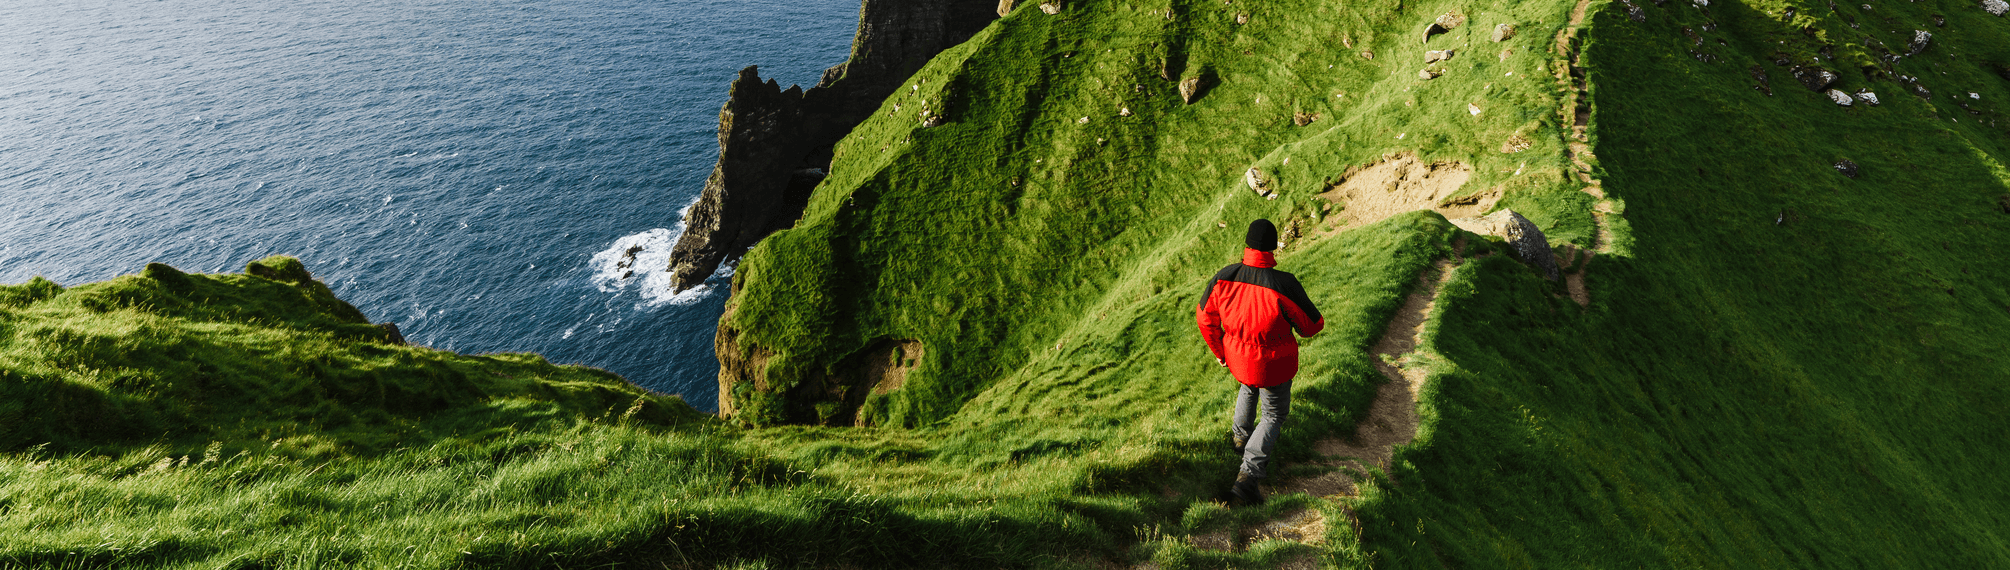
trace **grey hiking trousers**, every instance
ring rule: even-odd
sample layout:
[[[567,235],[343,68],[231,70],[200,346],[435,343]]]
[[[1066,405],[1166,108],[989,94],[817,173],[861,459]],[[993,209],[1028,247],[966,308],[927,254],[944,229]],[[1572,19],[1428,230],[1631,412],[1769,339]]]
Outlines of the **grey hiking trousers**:
[[[1268,462],[1289,411],[1291,381],[1267,388],[1255,388],[1238,383],[1239,391],[1235,402],[1232,430],[1236,440],[1245,441],[1241,471],[1255,477],[1265,477]]]

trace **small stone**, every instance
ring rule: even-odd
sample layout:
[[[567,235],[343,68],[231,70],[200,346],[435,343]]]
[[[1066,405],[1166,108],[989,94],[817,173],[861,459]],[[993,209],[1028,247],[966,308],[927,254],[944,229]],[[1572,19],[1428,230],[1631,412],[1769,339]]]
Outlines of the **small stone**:
[[[1243,25],[1247,23],[1249,19],[1249,15],[1246,13],[1238,13],[1235,17],[1235,22],[1239,25]]]
[[[1860,170],[1857,164],[1847,159],[1841,159],[1833,165],[1836,170],[1843,175],[1849,178],[1854,179],[1858,178]]]
[[[1367,51],[1363,50],[1359,55],[1365,59],[1369,60],[1373,60],[1373,55],[1371,51]]]
[[[1016,0],[999,0],[996,11],[1000,17],[1004,17],[1008,16],[1016,4]]]
[[[1449,60],[1455,55],[1455,50],[1432,50],[1426,52],[1425,64]]]
[[[1904,55],[1909,56],[1917,55],[1928,49],[1932,34],[1926,31],[1920,30],[1915,30],[1913,39],[1908,47],[1908,52]]]
[[[1968,93],[1968,94],[1971,99],[1975,99],[1979,100],[1980,98],[1979,94],[1978,93],[1970,92],[1972,93]]]
[[[1443,70],[1434,68],[1428,68],[1428,67],[1419,71],[1418,76],[1420,80],[1428,80],[1436,78],[1443,75]]]
[[[1319,114],[1300,111],[1294,114],[1293,122],[1297,126],[1304,127],[1319,119]]]
[[[1853,105],[1853,98],[1839,90],[1831,89],[1826,91],[1826,95],[1834,102],[1839,105],[1847,107]]]
[[[1089,117],[1083,116],[1077,120],[1077,124],[1088,124],[1090,121]]]
[[[1531,148],[1533,144],[1532,140],[1521,134],[1513,134],[1503,144],[1501,148],[1501,152],[1506,153],[1517,153]]]
[[[2010,3],[2003,0],[1984,0],[1981,4],[1983,9],[1993,15],[2000,17],[2010,12]]]
[[[1629,19],[1637,23],[1642,23],[1646,21],[1646,16],[1645,11],[1629,0],[1620,0],[1621,4],[1625,7]]]
[[[1491,38],[1492,41],[1499,42],[1511,39],[1515,34],[1517,30],[1514,25],[1503,23],[1496,26],[1493,31]]]
[[[1475,104],[1469,103],[1468,108],[1469,114],[1476,116],[1482,113],[1482,109]]]
[[[1134,114],[1126,107],[1120,108],[1119,116],[1124,117],[1128,117]]]
[[[1056,3],[1048,2],[1040,4],[1040,9],[1045,13],[1049,15],[1059,14],[1060,6]]]
[[[929,115],[923,119],[922,124],[923,128],[931,128],[940,126],[946,123],[946,118],[940,115]]]
[[[1700,8],[1704,8],[1709,6],[1709,0],[1692,0],[1694,5]]]
[[[1878,106],[1880,102],[1875,93],[1867,90],[1860,90],[1854,94],[1855,98],[1863,101],[1872,106]]]
[[[1453,12],[1448,12],[1437,17],[1434,21],[1435,24],[1447,30],[1455,29],[1466,22],[1466,17],[1460,13],[1455,11]]]
[[[1508,60],[1513,54],[1513,49],[1503,49],[1498,55],[1499,61],[1504,62]]]

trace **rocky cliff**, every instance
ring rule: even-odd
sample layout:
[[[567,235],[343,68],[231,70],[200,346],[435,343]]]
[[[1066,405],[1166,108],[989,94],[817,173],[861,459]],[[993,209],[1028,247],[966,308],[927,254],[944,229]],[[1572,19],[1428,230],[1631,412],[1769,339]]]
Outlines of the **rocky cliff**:
[[[729,99],[720,112],[720,158],[697,203],[686,216],[687,229],[674,248],[670,266],[677,291],[701,284],[727,258],[738,255],[766,235],[791,225],[801,214],[811,191],[828,172],[834,144],[865,118],[905,80],[941,51],[964,41],[995,19],[999,6],[987,0],[867,0],[862,3],[859,26],[849,60],[826,71],[818,86],[805,91],[793,86],[784,91],[774,80],[762,81],[755,66],[745,68],[731,86]]]

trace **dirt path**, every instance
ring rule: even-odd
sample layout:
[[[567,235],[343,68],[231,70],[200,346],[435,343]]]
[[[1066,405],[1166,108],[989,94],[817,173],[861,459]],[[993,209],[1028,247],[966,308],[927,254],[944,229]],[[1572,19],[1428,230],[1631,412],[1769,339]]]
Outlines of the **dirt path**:
[[[1318,462],[1336,469],[1313,477],[1280,480],[1274,487],[1276,493],[1304,492],[1327,498],[1356,494],[1356,482],[1368,476],[1367,466],[1387,470],[1395,447],[1413,441],[1418,431],[1417,396],[1423,389],[1429,371],[1417,359],[1420,337],[1446,279],[1458,264],[1453,260],[1441,260],[1418,275],[1418,283],[1371,350],[1374,365],[1389,381],[1381,385],[1365,419],[1359,422],[1355,433],[1347,437],[1330,437],[1314,443],[1314,450],[1323,458]]]
[[[1591,111],[1586,89],[1586,75],[1580,59],[1581,51],[1573,41],[1587,13],[1590,0],[1580,0],[1574,8],[1569,23],[1556,37],[1555,52],[1562,56],[1566,69],[1560,80],[1568,86],[1570,94],[1561,112],[1570,116],[1573,124],[1570,139],[1566,141],[1566,155],[1575,171],[1575,177],[1587,186],[1581,190],[1597,200],[1592,212],[1597,231],[1591,251],[1581,251],[1567,245],[1564,258],[1559,260],[1560,267],[1575,268],[1564,273],[1565,285],[1570,298],[1581,306],[1589,306],[1590,293],[1584,281],[1585,273],[1592,258],[1601,253],[1611,253],[1611,238],[1607,216],[1615,213],[1615,206],[1602,187],[1602,181],[1593,177],[1595,156],[1591,152],[1588,136]]]

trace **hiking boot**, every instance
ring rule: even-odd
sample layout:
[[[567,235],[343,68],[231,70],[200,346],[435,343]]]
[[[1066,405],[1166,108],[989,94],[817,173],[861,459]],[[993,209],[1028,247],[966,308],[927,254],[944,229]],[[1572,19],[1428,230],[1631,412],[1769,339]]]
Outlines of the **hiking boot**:
[[[1243,454],[1247,443],[1247,438],[1237,437],[1232,430],[1228,436],[1228,441],[1230,445],[1230,449],[1235,455],[1239,456]]]
[[[1260,491],[1259,485],[1262,478],[1253,476],[1247,473],[1239,473],[1235,482],[1231,489],[1231,495],[1245,505],[1251,506],[1264,504],[1265,498]]]

